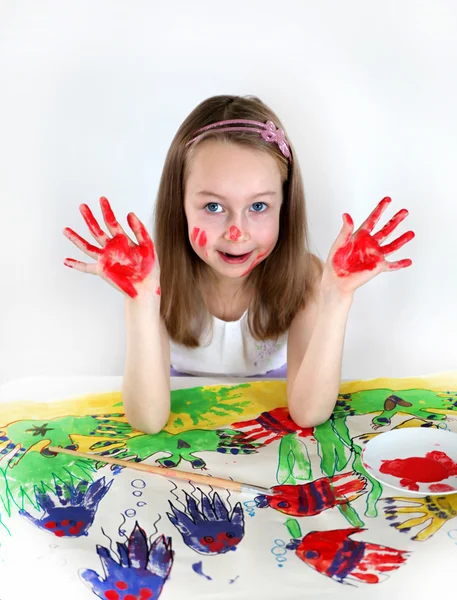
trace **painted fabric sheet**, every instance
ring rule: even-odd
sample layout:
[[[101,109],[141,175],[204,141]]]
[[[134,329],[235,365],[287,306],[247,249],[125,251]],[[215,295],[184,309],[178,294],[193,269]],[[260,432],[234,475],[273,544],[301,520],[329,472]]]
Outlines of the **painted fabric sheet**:
[[[457,495],[416,497],[380,485],[367,474],[361,462],[361,448],[373,436],[396,427],[438,427],[457,431],[457,373],[420,379],[358,381],[343,384],[333,416],[328,422],[313,429],[300,429],[289,419],[284,381],[248,382],[177,389],[172,392],[172,413],[166,429],[153,437],[131,429],[124,417],[118,379],[91,379],[84,394],[76,380],[61,381],[57,387],[47,380],[10,387],[0,403],[0,600],[43,598],[50,600],[124,600],[218,598],[236,599],[367,598],[398,597],[400,592],[414,594],[439,593],[441,598],[454,598],[457,560]],[[195,471],[265,486],[281,486],[277,497],[247,495],[201,486],[50,452],[50,445]]]

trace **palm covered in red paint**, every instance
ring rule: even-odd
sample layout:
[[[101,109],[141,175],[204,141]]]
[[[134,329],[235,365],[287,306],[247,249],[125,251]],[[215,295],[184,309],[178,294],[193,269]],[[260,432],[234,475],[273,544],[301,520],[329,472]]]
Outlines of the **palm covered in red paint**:
[[[402,209],[375,234],[371,233],[392,199],[387,197],[380,202],[360,227],[354,233],[354,224],[349,214],[343,214],[344,225],[337,239],[331,249],[324,271],[324,275],[333,280],[342,291],[348,292],[353,291],[380,273],[385,271],[402,269],[412,264],[410,258],[391,262],[387,261],[385,257],[399,249],[414,238],[414,232],[410,231],[406,232],[390,243],[383,246],[380,245],[408,215],[408,210]]]
[[[70,228],[64,228],[64,235],[89,257],[93,258],[97,262],[90,264],[69,258],[64,261],[65,265],[83,272],[98,275],[115,287],[131,297],[137,296],[139,285],[149,280],[159,294],[159,267],[153,243],[145,227],[134,213],[129,213],[126,219],[136,238],[137,244],[127,235],[116,219],[107,199],[103,197],[99,200],[105,223],[112,237],[106,234],[100,227],[89,207],[85,203],[80,206],[81,213],[92,235],[101,247],[92,245]]]

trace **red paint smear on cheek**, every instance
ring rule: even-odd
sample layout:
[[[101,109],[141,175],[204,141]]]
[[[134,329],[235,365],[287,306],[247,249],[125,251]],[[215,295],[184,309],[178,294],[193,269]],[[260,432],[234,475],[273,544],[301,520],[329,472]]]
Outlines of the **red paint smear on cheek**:
[[[252,271],[261,261],[268,253],[269,252],[268,250],[263,253],[259,254],[253,263],[241,276],[242,277],[243,277]]]
[[[236,241],[238,240],[241,235],[242,235],[240,230],[235,226],[231,226],[229,232],[229,236],[231,240]]]
[[[198,245],[202,248],[206,247],[207,241],[207,236],[205,230],[201,230],[200,228],[196,227],[194,227],[192,231],[191,238],[192,243],[194,243],[198,242]]]
[[[200,229],[196,227],[195,226],[192,232],[191,239],[194,244],[198,236]]]
[[[425,457],[411,457],[404,459],[385,460],[379,469],[382,473],[391,475],[400,478],[400,485],[408,489],[415,491],[419,491],[418,482],[425,483],[439,482],[453,475],[457,475],[457,464],[443,452],[437,451],[426,453]]]
[[[207,238],[205,230],[201,231],[198,242],[200,247],[204,248],[205,247],[207,243]]]

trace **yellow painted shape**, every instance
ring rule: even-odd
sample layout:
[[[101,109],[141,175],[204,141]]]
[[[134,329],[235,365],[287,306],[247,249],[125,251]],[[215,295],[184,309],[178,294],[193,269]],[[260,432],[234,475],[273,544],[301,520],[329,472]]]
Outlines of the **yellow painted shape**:
[[[232,417],[214,415],[210,412],[201,415],[208,419],[195,426],[188,415],[179,413],[171,413],[166,429],[172,433],[201,427],[208,428],[226,425],[230,422],[254,418],[262,412],[287,405],[286,382],[281,380],[261,380],[249,382],[249,387],[245,388],[223,384],[203,387],[214,392],[233,387],[233,394],[224,394],[224,402],[230,405],[230,399],[239,402],[247,401],[248,403],[243,409],[243,413]],[[119,413],[123,411],[121,391],[94,394],[89,394],[52,402],[14,401],[0,404],[0,423],[4,425],[15,421],[35,419],[40,420],[72,415],[77,416]],[[383,388],[398,390],[417,388],[436,391],[457,390],[457,371],[423,377],[399,378],[383,378],[342,382],[340,390],[340,394]],[[176,427],[171,424],[179,417],[182,421],[184,426]],[[116,418],[120,422],[126,422],[125,417]]]

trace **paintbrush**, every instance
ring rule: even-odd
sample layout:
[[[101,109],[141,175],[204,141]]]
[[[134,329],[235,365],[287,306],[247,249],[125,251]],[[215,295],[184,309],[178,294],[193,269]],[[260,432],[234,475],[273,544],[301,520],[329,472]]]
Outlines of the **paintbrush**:
[[[125,460],[67,449],[65,448],[49,446],[48,450],[52,452],[70,455],[76,458],[87,458],[92,460],[120,466],[163,476],[168,477],[175,478],[219,488],[223,488],[234,491],[255,494],[273,495],[276,492],[272,489],[226,479],[182,471],[164,467],[153,466],[148,464]]]

